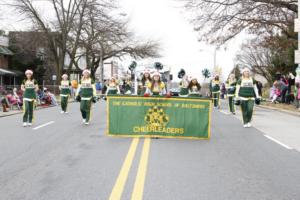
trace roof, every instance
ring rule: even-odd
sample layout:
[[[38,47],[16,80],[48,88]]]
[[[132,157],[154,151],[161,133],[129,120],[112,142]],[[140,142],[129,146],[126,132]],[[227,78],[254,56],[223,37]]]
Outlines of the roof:
[[[13,55],[13,52],[6,47],[2,46],[0,46],[0,54],[5,55]]]
[[[11,70],[0,68],[0,75],[13,76],[19,76],[23,74],[22,72],[14,70]]]

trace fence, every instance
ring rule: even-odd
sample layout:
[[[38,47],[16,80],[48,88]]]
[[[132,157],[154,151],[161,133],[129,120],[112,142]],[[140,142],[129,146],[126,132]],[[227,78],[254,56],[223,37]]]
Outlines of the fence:
[[[21,90],[21,85],[3,85],[1,86],[0,87],[0,93],[3,94],[3,92],[12,93],[13,89],[16,88],[18,92]],[[43,86],[39,86],[39,89],[42,90],[43,90],[43,88],[48,90],[52,93],[56,95],[60,94],[59,93],[59,86],[57,85],[44,85],[44,88]]]

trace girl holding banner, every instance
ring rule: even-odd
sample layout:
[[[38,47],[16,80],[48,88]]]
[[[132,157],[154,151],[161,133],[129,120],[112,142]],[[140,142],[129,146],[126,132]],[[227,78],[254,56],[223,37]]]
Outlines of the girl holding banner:
[[[80,101],[80,110],[82,115],[83,121],[84,124],[87,125],[89,124],[91,111],[92,102],[95,103],[96,101],[96,89],[94,81],[91,79],[89,70],[85,69],[82,74],[83,74],[83,76],[79,85],[78,88],[76,95],[76,100],[79,101]]]
[[[63,74],[62,77],[61,85],[59,87],[60,91],[61,103],[61,114],[66,113],[67,113],[68,99],[71,93],[71,89],[70,88],[71,84],[69,80],[68,81],[68,76],[67,74]]]
[[[181,97],[185,97],[189,96],[189,85],[190,83],[187,75],[184,75],[182,78],[181,82],[180,83],[180,91],[179,96]]]
[[[132,84],[131,77],[127,77],[125,81],[124,82],[124,94],[127,95],[131,95],[132,93]]]
[[[251,77],[249,68],[244,68],[242,71],[242,75],[241,79],[237,82],[235,97],[236,97],[236,105],[240,105],[241,107],[242,114],[243,118],[243,123],[245,128],[248,128],[252,126],[251,124],[253,112],[254,104],[254,102],[259,105],[260,101],[260,97],[258,93],[257,84],[255,80]]]
[[[154,96],[162,96],[166,94],[165,84],[161,81],[161,74],[158,72],[154,72],[153,76],[152,77],[152,82],[148,84],[148,86],[145,94],[151,95]]]
[[[120,94],[120,91],[118,82],[115,77],[111,77],[110,81],[107,87],[106,95],[113,95]]]
[[[141,81],[139,85],[139,95],[144,95],[146,92],[148,85],[152,82],[151,75],[149,70],[145,70],[143,74],[142,80]]]
[[[189,95],[187,96],[192,97],[200,97],[201,95],[201,87],[196,77],[192,77],[190,82],[188,86],[188,93]]]
[[[36,93],[38,90],[38,85],[37,81],[33,79],[33,71],[31,70],[26,70],[25,75],[26,75],[26,79],[22,82],[21,86],[21,90],[24,91],[23,98],[23,108],[24,112],[23,117],[23,125],[24,127],[33,125],[32,124],[33,118],[33,112],[35,103],[37,98]]]

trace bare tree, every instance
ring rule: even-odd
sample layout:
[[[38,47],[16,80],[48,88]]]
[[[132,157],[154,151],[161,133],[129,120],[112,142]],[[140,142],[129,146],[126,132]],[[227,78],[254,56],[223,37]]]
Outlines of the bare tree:
[[[113,16],[108,14],[112,9],[116,9],[114,4],[109,4],[111,5],[104,8],[100,6],[90,6],[88,14],[87,14],[83,28],[83,33],[81,36],[82,54],[86,59],[88,68],[90,68],[93,75],[100,66],[101,77],[103,78],[103,64],[105,60],[112,58],[117,58],[121,59],[126,56],[130,56],[135,59],[140,58],[155,57],[159,57],[159,45],[157,42],[150,40],[146,41],[142,41],[136,40],[134,34],[128,30],[128,20],[123,15],[117,14]]]
[[[38,8],[32,0],[14,0],[7,5],[13,6],[17,12],[31,21],[35,29],[40,32],[44,33],[54,60],[56,65],[56,71],[59,78],[61,74],[65,64],[65,58],[67,54],[70,56],[71,63],[69,65],[69,69],[74,61],[79,42],[79,36],[81,32],[83,22],[83,18],[87,5],[90,0],[70,0],[66,1],[62,0],[46,0],[45,3],[49,3],[52,7],[54,11],[55,15],[54,19],[49,19],[44,17],[42,12]],[[75,27],[74,25],[78,25]]]
[[[34,26],[35,30],[44,33],[47,40],[56,65],[56,70],[59,77],[65,67],[69,72],[74,65],[79,70],[78,62],[84,57],[87,62],[87,67],[91,69],[93,75],[98,67],[103,71],[103,64],[105,60],[113,57],[122,58],[128,55],[136,58],[155,57],[159,56],[158,51],[159,43],[152,41],[139,41],[135,39],[133,34],[127,29],[128,21],[123,18],[125,17],[117,14],[118,8],[113,0],[44,0],[52,6],[55,15],[54,19],[49,19],[44,17],[42,12],[39,10],[37,5],[31,0],[12,0],[13,3],[8,4],[12,6],[23,16],[30,20]],[[70,58],[70,63],[65,63],[66,55]]]
[[[297,13],[297,0],[182,0],[186,3],[185,8],[192,12],[192,21],[195,26],[195,30],[199,32],[201,40],[205,40],[211,43],[217,43],[222,44],[226,42],[242,32],[242,31],[246,31],[260,35],[264,35],[267,33],[282,32],[288,35],[289,34],[288,30],[291,25],[293,25],[295,16]]]
[[[287,74],[294,71],[296,67],[294,63],[294,51],[297,45],[296,41],[285,36],[278,35],[276,36],[264,38],[263,40],[252,40],[242,46],[241,51],[236,57],[237,62],[239,65],[246,66],[252,69],[254,73],[261,75],[267,79],[270,84],[274,81],[276,72],[280,72],[283,74]]]
[[[242,46],[242,52],[236,56],[236,59],[239,65],[244,66],[251,68],[254,73],[261,75],[267,79],[270,84],[273,80],[272,75],[272,71],[274,67],[273,63],[272,62],[272,53],[269,49],[262,47],[259,45],[254,45],[253,41],[250,42]]]

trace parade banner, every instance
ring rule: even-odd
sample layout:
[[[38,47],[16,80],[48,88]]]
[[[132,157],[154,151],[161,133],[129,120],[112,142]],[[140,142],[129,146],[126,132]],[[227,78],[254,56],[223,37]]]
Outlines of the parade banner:
[[[192,98],[172,98],[150,97],[135,97],[111,96],[107,100],[107,134],[110,136],[137,137],[149,137],[172,138],[201,139],[210,139],[210,134],[211,100]]]

